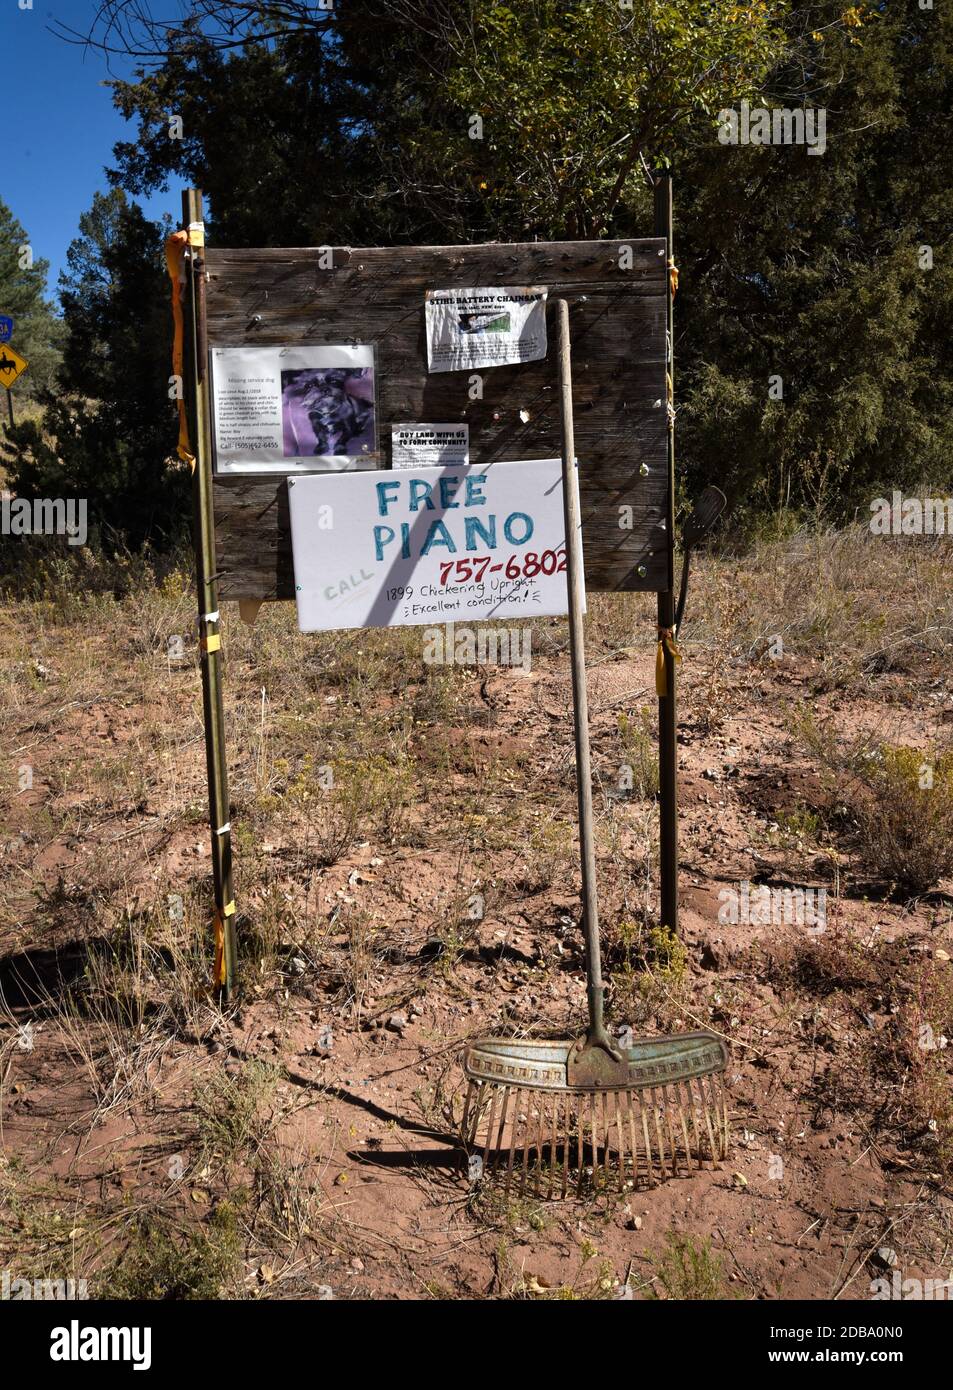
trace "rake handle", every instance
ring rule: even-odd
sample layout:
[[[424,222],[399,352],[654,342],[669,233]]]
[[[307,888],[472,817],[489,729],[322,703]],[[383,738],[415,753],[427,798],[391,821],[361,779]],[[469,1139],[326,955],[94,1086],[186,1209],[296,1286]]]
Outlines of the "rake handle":
[[[576,776],[580,841],[583,912],[589,1027],[586,1046],[600,1045],[613,1052],[603,1021],[603,995],[593,825],[593,815],[583,620],[585,592],[581,540],[581,525],[574,444],[569,307],[565,299],[555,301],[558,318],[558,346],[562,447],[562,473],[567,561],[568,609],[573,698]]]

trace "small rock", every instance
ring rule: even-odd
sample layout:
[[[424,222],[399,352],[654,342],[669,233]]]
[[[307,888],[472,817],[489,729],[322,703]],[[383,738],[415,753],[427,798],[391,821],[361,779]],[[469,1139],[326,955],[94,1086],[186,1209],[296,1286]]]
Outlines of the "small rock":
[[[386,1022],[386,1028],[391,1031],[402,1035],[408,1024],[407,1015],[401,1011],[390,1014]]]
[[[350,1264],[351,1269],[358,1273],[363,1272],[365,1268],[364,1263],[358,1256],[351,1259]]]
[[[296,975],[303,975],[307,968],[306,962],[301,956],[296,956],[291,958],[289,965],[291,972]]]
[[[897,1263],[897,1254],[892,1248],[886,1246],[877,1248],[875,1259],[883,1268],[893,1268]]]

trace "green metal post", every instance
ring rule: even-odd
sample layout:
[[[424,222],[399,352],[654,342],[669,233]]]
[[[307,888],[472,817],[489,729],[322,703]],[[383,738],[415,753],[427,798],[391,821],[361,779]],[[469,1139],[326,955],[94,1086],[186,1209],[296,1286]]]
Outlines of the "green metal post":
[[[190,421],[190,432],[196,461],[193,476],[193,534],[195,558],[213,875],[216,949],[215,986],[227,999],[236,984],[236,946],[225,734],[222,688],[222,658],[216,572],[207,353],[205,321],[205,268],[203,203],[201,191],[188,188],[182,195],[184,225],[195,233],[186,266],[185,332],[186,362],[186,400]]]

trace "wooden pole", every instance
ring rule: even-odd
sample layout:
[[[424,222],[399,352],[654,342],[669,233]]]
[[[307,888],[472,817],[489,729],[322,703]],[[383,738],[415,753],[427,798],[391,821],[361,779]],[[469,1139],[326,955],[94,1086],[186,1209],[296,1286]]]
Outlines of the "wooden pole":
[[[15,424],[13,402],[12,390],[7,386],[6,391],[8,404],[9,422],[10,427],[13,428]]]
[[[560,299],[555,302],[558,319],[558,341],[562,443],[562,474],[566,539],[569,622],[577,788],[583,899],[583,927],[585,945],[589,1028],[585,1046],[610,1045],[603,1021],[604,993],[602,980],[594,836],[586,671],[584,644],[584,603],[585,593],[573,417],[569,307],[567,301]]]
[[[195,463],[193,475],[193,537],[195,557],[212,858],[215,923],[215,987],[227,999],[236,984],[235,904],[233,899],[228,787],[222,687],[222,658],[218,601],[211,460],[211,439],[205,311],[205,268],[203,203],[201,190],[187,189],[182,194],[183,224],[193,232],[186,269],[185,337],[186,341],[186,398]]]
[[[678,858],[676,665],[670,642],[665,641],[662,649],[665,669],[665,694],[658,697],[659,731],[660,849],[660,923],[674,933],[678,931]],[[657,619],[660,637],[667,633],[674,633],[675,609],[674,576],[675,460],[674,424],[670,407],[674,391],[673,305],[669,267],[674,260],[672,184],[671,174],[665,170],[657,172],[654,188],[654,226],[656,235],[665,238],[667,299],[666,408],[668,415],[668,482],[665,524],[668,553],[667,588],[657,594]]]

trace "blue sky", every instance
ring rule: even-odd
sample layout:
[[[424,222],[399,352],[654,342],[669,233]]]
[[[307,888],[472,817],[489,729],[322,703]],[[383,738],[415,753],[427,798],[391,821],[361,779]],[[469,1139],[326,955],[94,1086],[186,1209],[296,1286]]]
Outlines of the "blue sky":
[[[6,127],[0,161],[0,196],[27,231],[36,258],[50,260],[49,291],[53,297],[69,244],[77,234],[79,217],[91,204],[94,192],[108,188],[104,170],[112,161],[112,148],[117,140],[135,138],[135,124],[124,121],[112,105],[110,90],[100,84],[110,76],[104,56],[69,44],[48,31],[55,20],[82,31],[95,8],[94,0],[33,0],[33,10],[19,10],[18,0],[1,0],[0,11],[0,65]],[[171,187],[168,193],[138,200],[154,219],[169,211],[177,221],[180,215],[180,189]],[[131,76],[132,65],[114,57],[110,61],[113,76]]]

